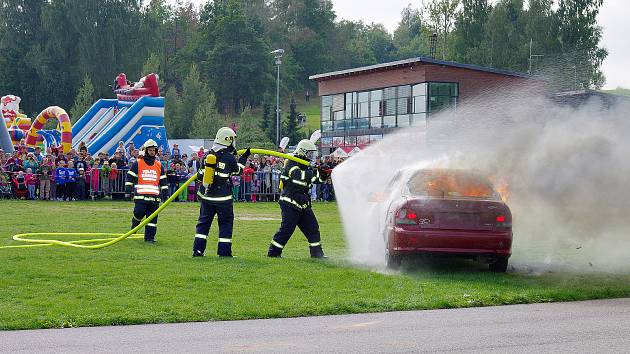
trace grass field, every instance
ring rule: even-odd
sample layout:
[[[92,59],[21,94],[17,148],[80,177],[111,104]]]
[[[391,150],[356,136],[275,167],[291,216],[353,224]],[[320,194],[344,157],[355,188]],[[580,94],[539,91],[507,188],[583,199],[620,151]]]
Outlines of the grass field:
[[[22,249],[0,249],[0,329],[18,329],[264,318],[401,310],[446,308],[630,296],[630,277],[604,274],[595,275],[546,273],[541,275],[529,275],[517,273],[492,274],[484,267],[468,264],[409,269],[399,274],[386,274],[350,266],[343,260],[346,252],[336,205],[318,203],[313,207],[320,220],[324,247],[331,258],[326,261],[310,260],[305,237],[298,233],[290,240],[283,259],[269,259],[264,256],[271,237],[279,225],[279,210],[275,203],[237,204],[234,243],[235,260],[216,258],[216,231],[212,231],[207,257],[198,260],[190,257],[198,206],[193,203],[171,205],[159,216],[157,246],[146,245],[140,240],[127,240],[106,249],[94,251],[53,247]],[[47,202],[1,201],[0,246],[14,244],[9,238],[15,233],[51,231],[124,232],[128,226],[132,204],[127,202]]]

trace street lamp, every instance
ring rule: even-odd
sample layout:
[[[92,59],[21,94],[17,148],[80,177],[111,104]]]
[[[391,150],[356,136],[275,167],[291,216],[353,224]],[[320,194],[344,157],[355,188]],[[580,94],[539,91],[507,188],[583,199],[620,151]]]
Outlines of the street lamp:
[[[276,131],[277,133],[276,146],[279,146],[280,142],[280,118],[279,95],[280,71],[280,66],[282,62],[282,57],[284,53],[284,49],[277,49],[269,53],[273,54],[276,60],[275,63],[277,66],[277,81],[276,104]]]

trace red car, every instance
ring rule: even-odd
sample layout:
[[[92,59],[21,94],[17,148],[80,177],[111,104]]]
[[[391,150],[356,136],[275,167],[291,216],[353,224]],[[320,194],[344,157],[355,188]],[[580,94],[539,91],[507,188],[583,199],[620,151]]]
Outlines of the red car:
[[[405,173],[399,173],[390,184],[390,192],[395,194],[388,208],[385,233],[387,266],[391,268],[399,268],[403,256],[417,254],[453,255],[469,258],[488,263],[491,271],[498,272],[506,272],[512,244],[512,218],[510,210],[492,184],[489,179],[480,174],[471,171],[448,169],[423,169]]]

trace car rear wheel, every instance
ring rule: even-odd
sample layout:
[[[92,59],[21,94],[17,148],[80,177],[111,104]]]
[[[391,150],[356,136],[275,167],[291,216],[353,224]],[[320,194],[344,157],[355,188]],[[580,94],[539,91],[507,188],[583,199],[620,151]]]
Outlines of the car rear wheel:
[[[490,271],[497,273],[504,273],[507,271],[508,263],[508,258],[506,257],[498,257],[496,262],[492,263],[489,264],[489,267]]]
[[[402,261],[402,256],[398,255],[394,255],[390,254],[389,250],[386,249],[386,254],[385,258],[386,262],[386,267],[393,270],[396,270],[400,268]]]

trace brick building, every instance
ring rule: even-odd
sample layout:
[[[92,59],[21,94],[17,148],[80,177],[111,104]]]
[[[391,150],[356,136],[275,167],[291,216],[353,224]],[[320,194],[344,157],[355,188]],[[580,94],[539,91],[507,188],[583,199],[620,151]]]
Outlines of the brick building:
[[[539,90],[541,94],[545,94],[545,84],[522,73],[438,60],[431,58],[418,57],[409,59],[340,71],[314,75],[308,78],[317,81],[319,95],[321,99],[321,128],[322,132],[321,147],[323,154],[328,154],[338,147],[343,147],[347,150],[356,146],[361,147],[382,139],[383,135],[399,127],[414,126],[426,127],[430,121],[431,114],[447,109],[455,109],[459,103],[477,96],[511,88],[525,88]]]

